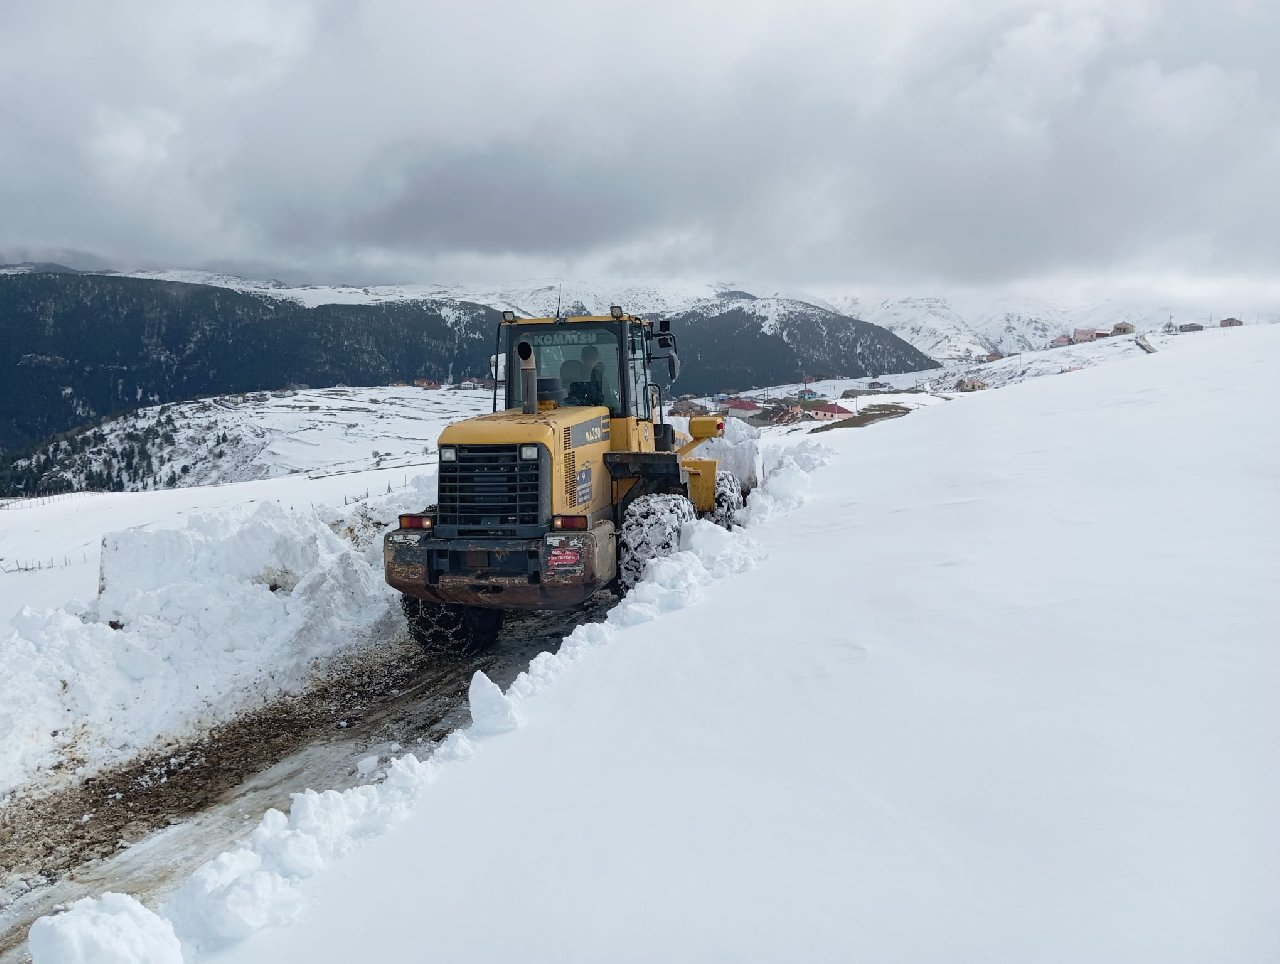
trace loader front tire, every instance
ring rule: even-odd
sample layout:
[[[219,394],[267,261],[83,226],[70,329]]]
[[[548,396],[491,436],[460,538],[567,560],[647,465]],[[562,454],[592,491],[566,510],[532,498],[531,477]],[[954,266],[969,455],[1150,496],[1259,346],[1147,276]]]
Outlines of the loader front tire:
[[[731,528],[739,511],[744,507],[744,499],[740,482],[731,472],[719,470],[716,477],[716,488],[715,507],[710,516],[710,521],[726,529]]]
[[[649,561],[678,551],[681,529],[684,523],[694,521],[697,516],[692,502],[686,496],[674,494],[650,494],[637,497],[628,507],[624,515],[618,539],[618,578],[621,589],[626,593],[639,582]]]
[[[503,610],[477,607],[431,603],[409,596],[401,595],[401,605],[412,636],[426,650],[439,653],[468,654],[478,652],[494,644],[501,629],[503,618]]]

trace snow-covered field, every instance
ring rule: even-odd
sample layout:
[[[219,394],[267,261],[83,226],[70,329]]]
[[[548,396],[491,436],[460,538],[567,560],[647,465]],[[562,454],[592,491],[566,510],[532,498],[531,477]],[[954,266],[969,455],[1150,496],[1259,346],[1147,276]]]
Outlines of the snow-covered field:
[[[766,452],[764,480],[735,535],[700,524],[687,529],[684,552],[661,563],[604,624],[582,627],[503,693],[479,674],[471,685],[472,727],[451,737],[430,759],[377,760],[377,781],[342,793],[299,793],[289,814],[270,813],[245,847],[213,860],[158,908],[107,895],[36,923],[29,944],[36,962],[127,961],[736,959],[1258,961],[1280,958],[1280,703],[1280,608],[1276,604],[1280,417],[1267,402],[1280,355],[1280,328],[1176,338],[1154,355],[1116,355],[1108,364],[970,396],[863,430],[776,441]],[[235,526],[209,533],[211,550],[237,558]],[[287,532],[296,515],[269,508],[266,521]],[[140,563],[140,594],[155,580]]]

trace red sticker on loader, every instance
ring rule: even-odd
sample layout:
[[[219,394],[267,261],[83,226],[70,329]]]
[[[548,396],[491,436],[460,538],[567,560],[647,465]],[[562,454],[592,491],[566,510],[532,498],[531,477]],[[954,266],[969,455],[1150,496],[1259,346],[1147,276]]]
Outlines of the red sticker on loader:
[[[581,555],[579,551],[574,549],[556,547],[548,551],[547,563],[550,568],[563,568],[580,565]]]

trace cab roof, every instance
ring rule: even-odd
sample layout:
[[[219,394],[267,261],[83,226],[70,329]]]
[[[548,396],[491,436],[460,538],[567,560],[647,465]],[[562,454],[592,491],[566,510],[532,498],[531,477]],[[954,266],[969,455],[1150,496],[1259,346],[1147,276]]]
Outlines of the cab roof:
[[[624,314],[617,318],[610,315],[598,316],[581,316],[526,318],[503,319],[502,324],[511,326],[553,324],[566,324],[612,322],[636,322],[647,325],[653,324],[649,320],[628,314]]]

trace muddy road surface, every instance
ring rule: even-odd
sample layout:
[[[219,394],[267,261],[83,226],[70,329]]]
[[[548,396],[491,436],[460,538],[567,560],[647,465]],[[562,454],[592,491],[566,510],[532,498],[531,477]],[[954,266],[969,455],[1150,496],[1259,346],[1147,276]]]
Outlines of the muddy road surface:
[[[362,758],[414,752],[423,757],[450,731],[469,722],[467,691],[472,675],[480,669],[505,688],[539,652],[554,651],[577,624],[603,619],[615,598],[602,592],[583,610],[566,613],[529,613],[510,617],[495,647],[470,656],[426,652],[405,635],[402,621],[389,615],[382,633],[384,641],[351,656],[302,695],[285,698],[215,728],[205,738],[155,754],[55,791],[27,790],[0,807],[0,964],[26,961],[25,936],[32,920],[79,898],[114,889],[154,903],[206,861],[247,837],[267,808],[288,809],[290,794],[305,789],[342,789],[368,781],[356,768]]]

